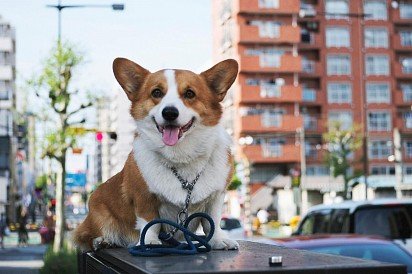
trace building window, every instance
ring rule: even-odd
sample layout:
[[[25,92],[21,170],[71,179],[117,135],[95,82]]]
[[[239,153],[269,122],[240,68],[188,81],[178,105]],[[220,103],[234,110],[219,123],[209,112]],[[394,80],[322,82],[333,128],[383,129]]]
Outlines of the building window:
[[[392,154],[391,152],[392,142],[388,140],[375,140],[369,142],[368,150],[369,157],[372,159],[386,159]]]
[[[368,15],[370,15],[364,18],[367,20],[387,20],[387,11],[386,0],[365,0],[364,3],[364,13]]]
[[[267,47],[269,48],[249,48],[245,50],[245,54],[247,55],[254,56],[259,56],[259,62],[261,67],[279,67],[281,63],[281,56],[285,53],[284,51],[277,48],[271,47]]]
[[[412,31],[408,30],[409,31],[403,30],[399,32],[401,45],[404,46],[408,47],[412,46]]]
[[[11,122],[12,120],[11,113],[9,110],[1,109],[0,110],[0,136],[8,136],[11,132]]]
[[[405,127],[408,129],[412,129],[412,112],[407,112],[403,114],[404,118]]]
[[[405,166],[404,169],[404,175],[412,175],[412,166]]]
[[[309,142],[306,141],[305,144],[305,156],[308,158],[316,159],[318,156],[318,150],[316,148],[316,144]]]
[[[302,95],[302,100],[306,102],[312,102],[316,101],[316,91],[315,89],[307,88],[303,88]]]
[[[308,115],[303,115],[303,119],[304,127],[305,130],[317,130],[317,125],[318,119],[315,117]]]
[[[316,62],[312,60],[309,60],[304,57],[302,59],[302,70],[307,73],[314,73],[315,71],[316,66]]]
[[[282,138],[266,138],[261,142],[263,154],[264,157],[281,157],[283,154],[283,146],[285,142]]]
[[[254,20],[250,22],[250,25],[255,26],[257,26],[259,30],[259,37],[266,38],[278,38],[280,34],[280,28],[281,24],[277,22],[271,21],[266,21]]]
[[[371,175],[395,175],[395,167],[393,166],[372,166],[371,169]]]
[[[389,83],[366,83],[367,102],[370,103],[385,103],[389,104],[390,102],[390,94]]]
[[[278,9],[279,7],[279,0],[259,0],[258,4],[259,8],[265,8]]]
[[[325,166],[315,165],[311,166],[307,166],[306,171],[306,175],[311,176],[328,176],[329,174],[329,167]]]
[[[273,109],[275,110],[268,110],[264,111],[261,118],[262,120],[262,125],[265,127],[280,127],[282,124],[283,116],[284,112],[283,110],[279,110]]]
[[[353,124],[353,120],[352,113],[348,111],[333,111],[328,113],[328,124],[330,125],[334,123],[340,123],[340,125],[341,129],[346,130],[350,129],[351,128]]]
[[[381,111],[378,111],[374,112],[369,112],[368,115],[368,130],[371,131],[390,131],[391,129],[391,114],[388,112]]]
[[[406,102],[412,101],[412,83],[408,83],[408,84],[405,83],[400,85],[403,95],[403,101]]]
[[[350,47],[350,33],[348,28],[344,27],[328,27],[326,30],[326,46],[329,47]]]
[[[326,0],[325,2],[325,6],[326,18],[329,19],[344,19],[348,18],[347,15],[349,12],[349,5],[347,0]]]
[[[407,58],[402,58],[401,60],[402,72],[408,74],[412,73],[412,58],[410,57],[405,57]]]
[[[281,95],[281,86],[274,83],[261,81],[260,86],[260,96],[264,98],[279,98]]]
[[[347,55],[330,55],[328,56],[327,57],[327,74],[330,75],[350,75],[351,73],[351,64],[350,57]]]
[[[332,82],[327,84],[328,103],[337,103],[335,104],[351,103],[352,101],[352,91],[351,84],[347,83],[338,83]]]
[[[412,140],[409,140],[404,142],[404,151],[407,158],[412,158]]]
[[[10,83],[5,81],[6,80],[0,80],[0,100],[6,100],[10,99]]]
[[[365,31],[365,38],[364,44],[365,42],[365,47],[372,48],[388,48],[388,32],[386,28],[366,28]]]
[[[366,65],[365,69],[366,71],[366,75],[389,75],[389,59],[387,55],[369,55],[365,57],[366,61]]]
[[[412,19],[412,2],[401,1],[399,6],[400,16],[401,18],[406,19]]]

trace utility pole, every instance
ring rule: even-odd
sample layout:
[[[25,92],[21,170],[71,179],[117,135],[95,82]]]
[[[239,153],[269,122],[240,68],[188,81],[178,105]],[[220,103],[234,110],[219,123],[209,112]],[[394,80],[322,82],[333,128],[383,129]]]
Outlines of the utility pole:
[[[297,211],[297,215],[299,215],[303,213],[307,210],[307,192],[303,187],[303,186],[306,182],[306,166],[305,133],[304,126],[298,129],[298,130],[300,149],[300,172],[301,177],[299,187],[297,187],[293,189],[294,195],[296,197]]]
[[[394,144],[394,157],[395,167],[396,183],[395,187],[396,193],[396,197],[397,199],[401,199],[403,195],[402,194],[402,187],[404,179],[403,172],[403,163],[402,159],[401,142],[401,136],[398,128],[394,128],[393,134]]]

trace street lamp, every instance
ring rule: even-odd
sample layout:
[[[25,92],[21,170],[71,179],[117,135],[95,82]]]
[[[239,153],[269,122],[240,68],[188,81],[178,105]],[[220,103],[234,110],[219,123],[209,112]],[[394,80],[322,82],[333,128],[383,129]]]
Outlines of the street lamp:
[[[73,5],[63,5],[61,4],[61,0],[58,0],[58,4],[56,5],[46,5],[46,7],[51,8],[55,8],[58,12],[58,42],[62,41],[61,40],[61,13],[63,9],[70,8],[110,8],[115,11],[123,11],[125,7],[125,5],[120,3],[114,4],[108,5],[110,4],[93,4]]]

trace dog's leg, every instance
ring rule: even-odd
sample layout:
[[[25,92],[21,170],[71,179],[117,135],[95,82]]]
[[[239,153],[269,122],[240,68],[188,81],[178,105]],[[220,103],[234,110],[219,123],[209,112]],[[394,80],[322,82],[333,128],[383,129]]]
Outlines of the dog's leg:
[[[226,237],[225,233],[224,233],[220,227],[221,216],[222,214],[222,209],[224,202],[224,192],[220,192],[215,195],[208,203],[206,207],[206,212],[210,215],[213,220],[215,224],[215,231],[210,243],[213,249],[222,250],[222,249],[229,250],[238,249],[239,246],[237,242]],[[210,231],[210,226],[208,222],[204,219],[202,219],[202,226],[205,234],[208,235]]]
[[[145,244],[159,244],[163,243],[159,240],[158,236],[161,228],[161,224],[157,224],[153,226],[147,231],[145,238]],[[140,231],[140,236],[141,238],[141,232],[148,222],[148,221],[143,218],[137,217],[136,223],[136,227],[135,228]],[[139,238],[139,242],[135,245],[140,245],[140,240]]]

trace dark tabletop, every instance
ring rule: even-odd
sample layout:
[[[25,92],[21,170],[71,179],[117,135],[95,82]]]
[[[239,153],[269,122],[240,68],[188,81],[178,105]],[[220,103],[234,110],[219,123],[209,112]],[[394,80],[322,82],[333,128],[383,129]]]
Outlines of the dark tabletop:
[[[373,261],[369,261],[353,258],[339,256],[319,254],[307,251],[290,249],[276,246],[252,242],[240,241],[240,249],[237,251],[214,251],[207,253],[195,255],[178,256],[178,255],[159,257],[135,257],[130,255],[125,248],[105,249],[91,255],[100,260],[115,268],[122,273],[264,273],[328,273],[337,273],[341,274],[348,273],[365,274],[372,273],[377,274],[382,273],[389,274],[406,273],[406,267],[398,265]],[[279,267],[270,267],[268,263],[269,256],[281,255],[283,259],[283,266]]]

